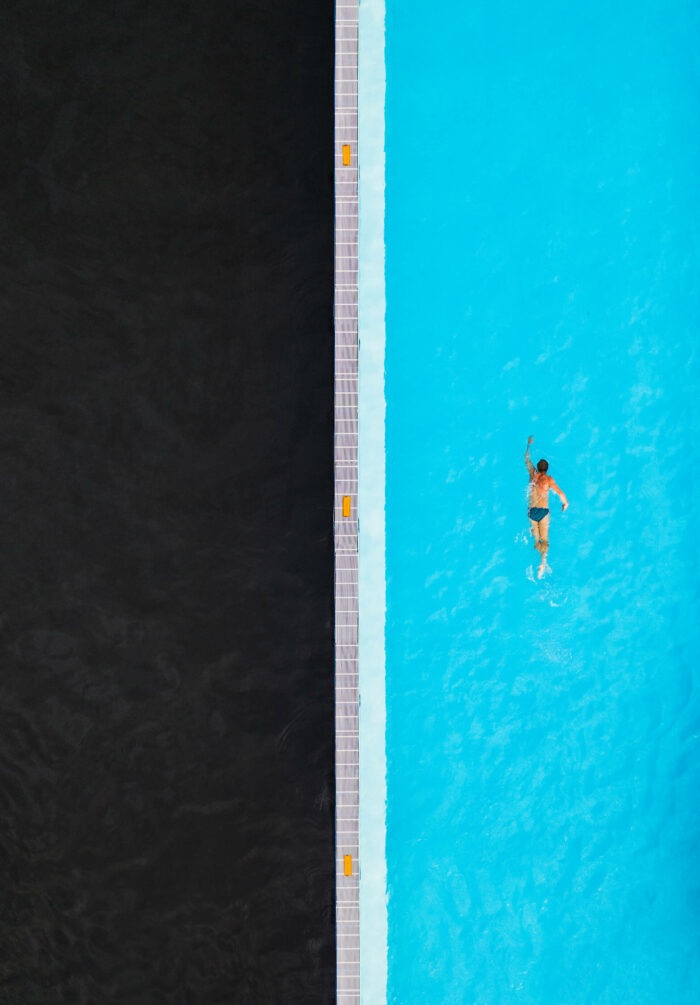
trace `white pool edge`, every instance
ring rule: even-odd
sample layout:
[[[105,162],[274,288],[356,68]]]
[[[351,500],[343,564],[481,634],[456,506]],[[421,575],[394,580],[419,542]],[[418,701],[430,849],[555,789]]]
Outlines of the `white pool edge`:
[[[359,295],[358,299],[359,369],[359,483],[358,487],[359,541],[359,712],[360,964],[360,1001],[365,1005],[383,1005],[387,998],[387,947],[385,638],[386,589],[385,566],[385,392],[384,388],[385,312],[384,188],[385,184],[385,0],[361,0],[359,9],[358,136],[359,164]]]

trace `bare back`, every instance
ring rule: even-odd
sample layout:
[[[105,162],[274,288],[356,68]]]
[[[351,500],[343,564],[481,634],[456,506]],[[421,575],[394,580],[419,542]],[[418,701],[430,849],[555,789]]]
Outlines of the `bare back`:
[[[529,495],[530,505],[535,507],[548,508],[548,494],[550,489],[556,486],[553,478],[547,474],[534,470],[530,476]]]

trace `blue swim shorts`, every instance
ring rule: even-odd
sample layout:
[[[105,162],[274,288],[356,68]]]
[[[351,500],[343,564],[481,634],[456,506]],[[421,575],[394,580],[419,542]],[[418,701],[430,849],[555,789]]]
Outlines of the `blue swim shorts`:
[[[529,509],[529,518],[534,521],[539,523],[543,519],[549,514],[549,509],[540,507],[533,507]]]

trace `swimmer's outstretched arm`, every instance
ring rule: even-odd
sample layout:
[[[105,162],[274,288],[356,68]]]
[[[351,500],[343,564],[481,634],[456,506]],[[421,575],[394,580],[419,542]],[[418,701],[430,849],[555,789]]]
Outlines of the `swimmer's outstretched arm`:
[[[528,442],[525,455],[525,462],[528,469],[531,475],[534,473],[535,469],[529,457],[529,452],[530,446],[533,442],[533,438],[531,435],[528,439]]]

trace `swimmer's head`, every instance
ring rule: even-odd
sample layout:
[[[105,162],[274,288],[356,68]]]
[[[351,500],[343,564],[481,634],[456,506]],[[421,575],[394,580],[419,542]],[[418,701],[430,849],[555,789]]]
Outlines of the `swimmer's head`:
[[[548,469],[548,463],[545,459],[540,459],[537,464],[537,470],[541,473],[545,473]]]

